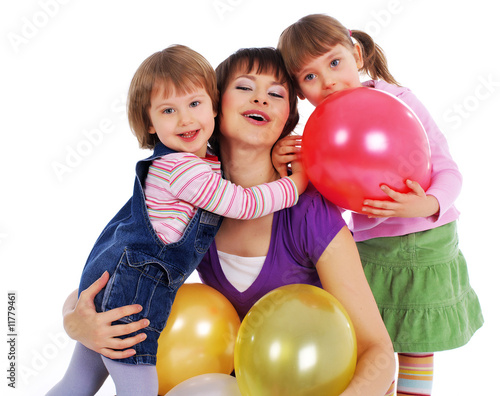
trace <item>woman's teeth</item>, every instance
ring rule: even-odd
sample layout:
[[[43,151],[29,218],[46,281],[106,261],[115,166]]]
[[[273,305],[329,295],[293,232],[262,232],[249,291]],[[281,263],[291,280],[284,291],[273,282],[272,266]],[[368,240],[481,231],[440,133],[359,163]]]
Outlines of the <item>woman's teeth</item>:
[[[245,117],[251,118],[258,121],[266,121],[266,120],[262,115],[256,114],[246,114]]]

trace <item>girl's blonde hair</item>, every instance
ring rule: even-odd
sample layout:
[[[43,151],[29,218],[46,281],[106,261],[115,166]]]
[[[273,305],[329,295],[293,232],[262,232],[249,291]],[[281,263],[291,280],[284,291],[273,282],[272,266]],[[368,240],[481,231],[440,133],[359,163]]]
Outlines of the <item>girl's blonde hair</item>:
[[[149,114],[152,94],[161,89],[166,97],[174,93],[183,95],[199,88],[205,89],[211,100],[214,112],[217,112],[218,104],[218,93],[215,72],[213,68],[205,58],[195,51],[185,46],[179,45],[173,45],[163,50],[155,53],[142,62],[132,79],[128,93],[127,106],[129,123],[131,128],[138,140],[141,148],[153,148],[159,141],[158,135],[149,133],[151,122]]]
[[[383,51],[368,34],[358,30],[349,30],[334,18],[324,14],[311,14],[300,19],[282,32],[277,47],[284,59],[288,72],[293,76],[303,68],[307,62],[330,51],[335,45],[340,44],[353,51],[355,47],[351,37],[355,38],[362,50],[363,66],[360,71],[364,72],[373,79],[381,79],[389,83],[399,85],[388,69],[387,61]]]

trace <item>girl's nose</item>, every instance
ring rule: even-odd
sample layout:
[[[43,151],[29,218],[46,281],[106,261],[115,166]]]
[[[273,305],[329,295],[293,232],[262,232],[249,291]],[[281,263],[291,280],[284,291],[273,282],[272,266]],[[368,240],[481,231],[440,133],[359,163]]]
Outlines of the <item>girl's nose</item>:
[[[179,120],[179,124],[184,126],[187,125],[191,124],[193,122],[193,118],[189,112],[182,112],[180,115]]]
[[[329,77],[325,77],[323,80],[323,85],[324,89],[328,89],[333,88],[333,87],[335,84],[335,82],[333,78]]]

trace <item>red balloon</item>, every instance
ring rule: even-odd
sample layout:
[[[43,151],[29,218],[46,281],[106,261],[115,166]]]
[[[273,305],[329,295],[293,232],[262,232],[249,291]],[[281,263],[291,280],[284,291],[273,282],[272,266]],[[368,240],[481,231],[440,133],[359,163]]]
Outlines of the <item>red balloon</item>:
[[[399,192],[406,193],[411,191],[406,184],[407,179],[417,181],[425,191],[429,187],[431,170],[430,149],[427,135],[419,119],[407,105],[392,95],[374,88],[361,87],[333,93],[317,106],[305,125],[302,142],[303,161],[309,179],[322,195],[335,204],[349,210],[361,212],[364,199],[391,200],[379,187],[384,184]]]

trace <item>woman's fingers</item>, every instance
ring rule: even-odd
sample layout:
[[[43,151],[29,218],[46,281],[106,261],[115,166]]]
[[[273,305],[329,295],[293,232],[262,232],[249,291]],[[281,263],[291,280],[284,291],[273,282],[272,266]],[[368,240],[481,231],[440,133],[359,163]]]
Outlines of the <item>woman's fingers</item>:
[[[84,297],[85,301],[89,301],[93,304],[94,299],[99,292],[106,286],[107,282],[109,279],[109,274],[106,270],[101,276],[99,279],[98,279],[91,285],[86,289],[81,292],[80,297]]]
[[[142,311],[142,306],[138,304],[133,304],[112,309],[103,313],[103,318],[105,322],[110,323],[116,321],[125,317],[133,315],[138,313]]]

